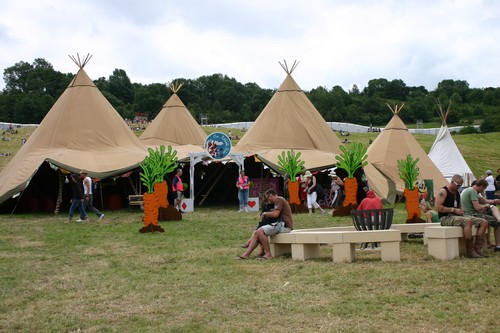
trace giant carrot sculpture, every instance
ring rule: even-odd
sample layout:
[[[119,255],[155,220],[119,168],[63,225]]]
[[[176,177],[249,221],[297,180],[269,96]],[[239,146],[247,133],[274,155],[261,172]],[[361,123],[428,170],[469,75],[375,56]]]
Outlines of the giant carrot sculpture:
[[[281,155],[278,155],[278,159],[279,171],[288,174],[289,178],[287,185],[288,185],[289,199],[289,203],[292,204],[300,205],[299,190],[300,185],[296,179],[297,175],[301,173],[304,169],[304,162],[300,158],[301,153],[299,151],[296,155],[293,149],[286,153],[283,151]]]
[[[348,174],[344,181],[345,198],[344,200],[343,207],[334,211],[333,216],[340,216],[349,215],[351,210],[356,209],[358,203],[356,197],[358,185],[357,180],[354,176],[355,171],[369,163],[366,161],[367,157],[366,153],[367,149],[360,143],[353,142],[351,145],[346,147],[342,145],[339,147],[342,152],[342,154],[336,156],[337,161],[337,167],[344,169]]]
[[[419,158],[413,160],[413,157],[409,153],[405,159],[399,160],[397,161],[399,172],[399,177],[405,181],[405,185],[404,194],[406,203],[407,217],[407,223],[421,223],[426,222],[421,219],[421,212],[419,204],[419,193],[418,188],[415,187],[416,182],[419,175],[419,168],[415,165],[419,162]]]
[[[172,151],[172,146],[167,147],[169,152],[165,153],[165,147],[161,145],[160,151],[149,148],[149,156],[146,156],[143,162],[139,163],[142,169],[140,177],[148,192],[143,194],[144,204],[144,227],[140,229],[141,233],[157,231],[164,232],[163,228],[158,225],[158,208],[168,206],[167,197],[167,188],[164,176],[176,168],[177,164],[176,151]],[[163,182],[165,186],[162,186]]]

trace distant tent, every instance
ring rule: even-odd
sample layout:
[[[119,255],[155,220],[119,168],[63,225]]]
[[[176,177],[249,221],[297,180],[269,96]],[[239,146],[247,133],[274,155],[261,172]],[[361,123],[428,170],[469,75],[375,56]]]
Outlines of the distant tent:
[[[271,168],[276,169],[278,164],[278,157],[282,152],[292,149],[296,152],[301,152],[301,159],[305,161],[305,168],[310,169],[318,169],[335,166],[336,162],[335,156],[340,153],[339,147],[341,143],[337,136],[328,126],[324,119],[291,76],[298,63],[294,62],[290,70],[285,62],[281,65],[287,74],[286,78],[256,120],[253,125],[239,141],[235,147],[236,151],[244,152],[250,155],[255,155]]]
[[[446,184],[446,180],[439,170],[421,147],[400,118],[399,114],[404,104],[399,109],[397,105],[392,108],[389,107],[393,113],[393,117],[384,129],[369,147],[367,151],[368,159],[367,157],[368,164],[363,168],[370,187],[382,198],[391,203],[395,201],[396,195],[403,193],[405,185],[403,180],[399,176],[399,172],[397,164],[397,160],[404,159],[409,153],[414,159],[419,158],[418,166],[420,170],[420,174],[418,178],[422,180],[428,179],[432,179],[435,193]]]
[[[140,139],[146,146],[154,148],[163,145],[166,147],[170,145],[177,151],[177,156],[179,160],[187,160],[189,152],[200,152],[205,151],[203,147],[207,136],[201,127],[196,121],[179,97],[177,93],[183,84],[170,84],[169,87],[173,93],[162,107],[162,109],[140,137]]]
[[[147,154],[146,148],[128,127],[123,119],[101,93],[83,69],[92,56],[88,55],[82,59],[69,56],[79,67],[79,71],[66,89],[46,115],[38,127],[12,160],[0,173],[0,203],[23,191],[42,164],[47,161],[53,166],[77,173],[82,169],[87,170],[90,177],[104,178],[121,174],[137,167]]]
[[[467,163],[464,159],[449,131],[447,125],[447,118],[451,108],[451,100],[445,113],[442,107],[438,100],[438,113],[442,121],[442,125],[432,146],[428,154],[429,157],[439,169],[445,178],[449,181],[453,175],[458,174],[462,176],[464,180],[464,186],[469,186],[476,179]]]

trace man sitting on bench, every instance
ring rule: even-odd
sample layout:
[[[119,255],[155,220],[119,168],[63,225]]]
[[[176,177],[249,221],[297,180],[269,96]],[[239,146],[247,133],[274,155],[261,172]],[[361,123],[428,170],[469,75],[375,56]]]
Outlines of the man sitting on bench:
[[[473,182],[472,186],[464,190],[461,194],[461,203],[464,210],[465,214],[475,216],[487,220],[490,226],[494,228],[495,244],[496,242],[495,252],[500,252],[500,212],[495,205],[500,204],[500,199],[486,199],[481,194],[485,190],[489,183],[484,179],[480,179]],[[488,246],[490,242],[490,236],[488,231],[486,235]]]
[[[280,233],[289,233],[293,228],[293,222],[291,209],[287,201],[282,197],[278,196],[274,189],[270,189],[266,191],[267,202],[274,203],[274,210],[270,212],[262,212],[262,217],[277,218],[277,222],[261,226],[254,233],[247,249],[244,254],[235,259],[248,259],[250,255],[260,242],[262,246],[265,254],[260,259],[272,259],[268,237]]]
[[[476,217],[464,215],[461,204],[459,189],[463,184],[463,178],[459,175],[454,175],[448,185],[445,186],[439,190],[438,195],[436,199],[435,206],[438,212],[442,226],[462,226],[466,248],[466,256],[470,258],[481,258],[485,257],[481,250],[484,243],[484,238],[485,232],[488,227],[488,222],[484,219]],[[474,244],[472,238],[472,226],[477,226],[476,240]]]

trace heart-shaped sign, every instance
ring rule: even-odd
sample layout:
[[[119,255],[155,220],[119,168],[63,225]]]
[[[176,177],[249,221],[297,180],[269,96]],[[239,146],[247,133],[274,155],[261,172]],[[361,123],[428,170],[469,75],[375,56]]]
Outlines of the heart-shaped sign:
[[[248,206],[252,208],[256,205],[256,201],[248,201]]]
[[[185,202],[182,202],[181,206],[184,210],[188,207],[187,206]]]

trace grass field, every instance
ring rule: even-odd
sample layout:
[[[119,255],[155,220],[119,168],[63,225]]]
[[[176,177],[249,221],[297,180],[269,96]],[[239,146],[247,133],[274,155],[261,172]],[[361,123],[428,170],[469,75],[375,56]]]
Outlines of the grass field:
[[[65,216],[41,215],[0,215],[0,332],[368,332],[500,332],[499,279],[500,253],[492,253],[489,258],[477,260],[464,258],[443,262],[429,257],[421,239],[401,244],[401,263],[381,262],[379,251],[358,251],[356,262],[349,264],[336,264],[331,261],[331,246],[322,246],[321,258],[302,262],[281,257],[268,261],[234,259],[244,251],[239,247],[249,236],[259,213],[237,214],[237,207],[226,208],[197,208],[195,212],[183,215],[183,221],[163,222],[165,234],[140,234],[142,212],[108,211],[103,222],[64,224]],[[296,228],[303,228],[351,225],[350,218],[302,214],[294,216]],[[404,207],[397,206],[394,221],[402,222],[405,218]]]
[[[233,260],[244,251],[239,247],[249,236],[257,220],[257,213],[236,214],[237,207],[196,208],[194,213],[185,214],[182,222],[162,222],[166,234],[140,234],[142,212],[108,211],[103,223],[64,224],[65,216],[37,214],[23,215],[0,215],[0,332],[267,332],[398,332],[404,330],[412,332],[500,332],[499,277],[500,253],[491,253],[490,258],[478,260],[460,259],[444,262],[429,257],[421,239],[401,244],[401,263],[381,263],[379,251],[364,251],[357,254],[358,260],[351,264],[334,264],[331,260],[331,247],[323,245],[321,258],[304,262],[293,261],[287,256],[264,262],[253,259],[245,261]],[[495,169],[500,166],[500,155],[492,153],[491,146],[500,141],[500,133],[453,136],[472,170],[479,176],[487,169]],[[303,228],[351,225],[350,219],[318,215],[294,215],[296,228]],[[31,133],[32,129],[21,128],[11,141],[0,141],[0,153],[11,152],[11,156],[0,157],[0,170],[4,167],[20,147],[20,139]],[[376,137],[375,133],[352,133],[350,140],[366,143]],[[415,135],[424,150],[428,151],[434,140],[434,135]],[[395,222],[403,223],[405,219],[404,207],[400,204],[396,209]],[[232,130],[233,134],[244,135],[237,130]]]

